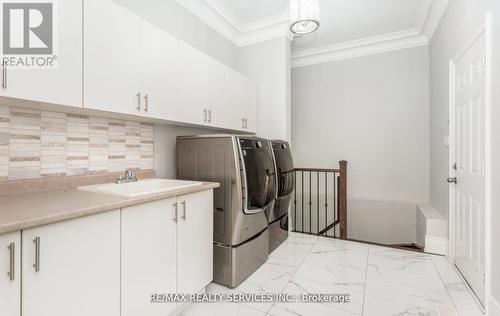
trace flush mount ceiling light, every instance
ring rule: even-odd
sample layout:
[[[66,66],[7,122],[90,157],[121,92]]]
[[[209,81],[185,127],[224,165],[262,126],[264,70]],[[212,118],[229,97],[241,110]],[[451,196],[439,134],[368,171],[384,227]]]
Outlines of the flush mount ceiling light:
[[[311,33],[315,31],[319,28],[320,24],[319,17],[319,0],[290,0],[290,16],[291,20],[290,31],[294,34],[299,36]]]

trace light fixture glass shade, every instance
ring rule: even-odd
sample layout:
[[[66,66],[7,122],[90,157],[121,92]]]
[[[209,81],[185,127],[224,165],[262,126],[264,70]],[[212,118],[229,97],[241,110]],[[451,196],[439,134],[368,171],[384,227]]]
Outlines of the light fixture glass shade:
[[[319,0],[290,0],[290,17],[291,21],[290,30],[293,33],[297,35],[302,35],[314,32],[318,29],[320,24],[319,15]]]

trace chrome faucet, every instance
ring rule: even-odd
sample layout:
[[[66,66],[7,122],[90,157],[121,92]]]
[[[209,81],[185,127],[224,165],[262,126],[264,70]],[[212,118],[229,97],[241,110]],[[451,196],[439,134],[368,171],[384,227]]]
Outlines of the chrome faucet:
[[[117,178],[116,183],[120,184],[121,183],[136,182],[137,180],[136,174],[130,169],[129,169],[125,171],[125,174],[119,174]]]

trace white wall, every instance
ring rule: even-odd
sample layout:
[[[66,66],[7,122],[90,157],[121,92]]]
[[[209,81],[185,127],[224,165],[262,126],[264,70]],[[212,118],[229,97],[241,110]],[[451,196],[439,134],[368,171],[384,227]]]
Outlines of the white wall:
[[[428,200],[429,132],[428,71],[428,52],[426,47],[416,48],[346,60],[297,68],[292,69],[292,141],[295,164],[300,167],[338,167],[338,160],[348,160],[349,196],[355,198],[377,200],[390,200],[415,203]]]
[[[257,85],[257,131],[259,136],[271,139],[277,139],[290,140],[290,83],[289,79],[290,49],[290,43],[288,39],[283,37],[247,46],[240,48],[238,61],[239,69],[242,73],[256,81]]]
[[[492,128],[492,157],[493,165],[491,171],[493,175],[492,184],[492,216],[490,224],[492,228],[492,256],[491,260],[492,274],[491,278],[492,296],[496,301],[497,306],[496,315],[500,315],[500,258],[500,248],[497,243],[500,239],[500,214],[500,180],[500,165],[494,162],[500,161],[500,106],[500,88],[500,60],[499,56],[500,50],[500,0],[452,0],[430,44],[430,55],[431,117],[431,203],[443,216],[448,217],[448,186],[445,181],[448,174],[448,149],[442,146],[443,137],[448,136],[448,102],[448,64],[450,59],[479,26],[482,22],[486,13],[491,11],[493,20],[493,54],[492,84],[493,88],[491,124]]]
[[[292,146],[296,167],[337,168],[339,160],[348,160],[349,238],[392,244],[416,243],[416,204],[429,199],[429,134],[428,53],[427,46],[405,50],[297,68],[292,69]],[[394,227],[388,219],[397,219],[399,227]]]

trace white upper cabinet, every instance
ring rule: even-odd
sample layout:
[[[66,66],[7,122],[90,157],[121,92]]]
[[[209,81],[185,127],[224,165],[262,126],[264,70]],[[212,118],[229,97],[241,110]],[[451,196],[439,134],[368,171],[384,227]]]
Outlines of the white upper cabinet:
[[[21,316],[21,280],[21,232],[15,232],[2,235],[0,235],[0,311],[2,316]]]
[[[25,230],[22,231],[22,316],[120,316],[120,211],[116,210],[99,214]]]
[[[184,43],[179,42],[179,95],[181,108],[180,109],[181,121],[198,124],[227,128],[226,108],[227,100],[227,67],[196,49]]]
[[[143,103],[141,111],[143,115],[166,120],[179,120],[178,85],[178,40],[166,32],[146,21],[142,21],[142,93]]]
[[[246,113],[245,120],[245,130],[256,134],[257,128],[257,86],[253,80],[247,78],[246,81],[245,109]]]
[[[200,51],[182,42],[179,42],[179,87],[180,109],[180,119],[185,122],[200,124],[209,124],[208,115],[209,108],[208,101],[208,87],[210,66],[207,63],[207,57]]]
[[[227,78],[228,89],[227,96],[228,94],[227,107],[227,121],[228,127],[232,129],[239,130],[245,129],[246,109],[246,78],[242,75],[232,69],[228,69],[228,80]]]
[[[87,108],[127,114],[140,114],[143,97],[141,93],[141,30],[142,18],[111,0],[84,0],[84,107]]]
[[[43,102],[78,107],[82,107],[82,0],[66,0],[57,2],[54,8],[58,11],[53,13],[57,18],[58,28],[53,40],[54,53],[57,57],[57,64],[56,68],[40,69],[12,68],[8,66],[1,66],[4,76],[1,76],[0,96],[12,97],[27,100]]]

